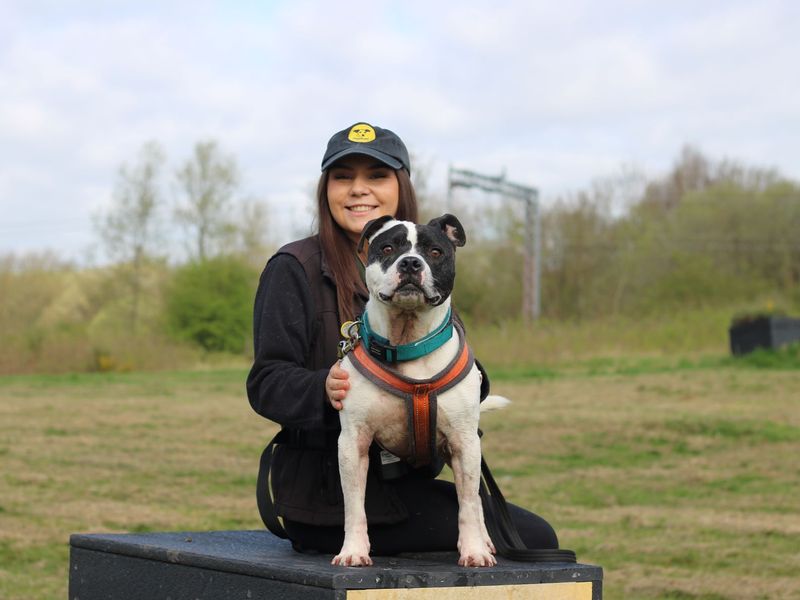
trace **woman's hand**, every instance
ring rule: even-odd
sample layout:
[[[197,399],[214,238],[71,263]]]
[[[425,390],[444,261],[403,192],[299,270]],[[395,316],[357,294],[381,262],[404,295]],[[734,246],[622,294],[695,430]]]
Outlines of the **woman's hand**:
[[[337,361],[331,368],[325,382],[325,388],[328,399],[334,409],[338,411],[343,408],[343,401],[350,387],[349,378],[349,373],[340,367],[340,362]]]

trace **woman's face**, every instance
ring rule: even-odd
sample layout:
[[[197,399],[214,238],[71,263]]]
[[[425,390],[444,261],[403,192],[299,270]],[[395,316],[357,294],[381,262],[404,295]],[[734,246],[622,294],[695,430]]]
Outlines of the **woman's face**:
[[[362,230],[367,222],[385,215],[395,216],[398,207],[399,195],[399,184],[394,170],[374,158],[364,155],[348,155],[329,168],[327,187],[327,195],[330,211],[337,224],[345,230],[352,240],[358,242]]]

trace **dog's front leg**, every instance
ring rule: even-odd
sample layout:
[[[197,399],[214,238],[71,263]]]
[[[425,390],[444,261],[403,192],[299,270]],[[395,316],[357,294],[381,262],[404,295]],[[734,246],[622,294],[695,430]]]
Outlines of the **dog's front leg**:
[[[368,450],[373,437],[368,431],[343,427],[338,443],[339,466],[345,507],[344,540],[340,553],[333,558],[332,564],[346,566],[364,566],[373,564],[369,554],[370,547],[367,522],[364,504],[365,500],[366,481],[369,464]]]
[[[482,507],[479,495],[480,475],[480,442],[476,427],[474,432],[462,432],[458,434],[451,434],[448,440],[452,455],[451,462],[459,504],[459,530],[458,549],[460,554],[459,565],[480,567],[496,565],[496,560],[493,554],[495,549],[490,540],[485,526]]]

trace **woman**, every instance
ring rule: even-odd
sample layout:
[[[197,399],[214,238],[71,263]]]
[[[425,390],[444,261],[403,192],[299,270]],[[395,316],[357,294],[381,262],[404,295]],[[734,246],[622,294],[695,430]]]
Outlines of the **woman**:
[[[407,221],[417,221],[417,204],[411,180],[409,155],[403,142],[392,131],[360,122],[332,136],[322,161],[322,173],[317,190],[318,234],[283,246],[267,263],[256,295],[254,317],[254,363],[247,381],[248,397],[255,412],[282,425],[270,462],[270,447],[262,458],[258,504],[266,523],[273,506],[265,499],[268,468],[275,496],[274,511],[283,518],[285,530],[296,550],[337,554],[343,543],[343,499],[339,477],[336,441],[340,430],[338,414],[346,400],[348,387],[347,373],[338,367],[336,355],[340,324],[361,314],[368,296],[363,280],[363,257],[357,257],[356,246],[365,223],[386,214]],[[454,484],[435,479],[443,465],[413,469],[372,445],[365,502],[372,553],[386,555],[409,551],[455,550],[458,536],[458,504]],[[545,520],[512,504],[508,507],[526,545],[532,548],[558,548],[556,534]]]

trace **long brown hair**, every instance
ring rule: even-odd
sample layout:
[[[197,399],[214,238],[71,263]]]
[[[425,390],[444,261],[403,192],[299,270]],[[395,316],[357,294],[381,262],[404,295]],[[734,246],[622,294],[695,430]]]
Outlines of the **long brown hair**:
[[[342,321],[355,319],[354,295],[360,293],[367,294],[356,261],[356,245],[332,217],[328,202],[327,194],[328,170],[321,174],[317,189],[317,213],[320,243],[329,268],[336,282],[339,317]],[[408,172],[404,169],[394,170],[398,180],[399,195],[397,211],[395,217],[399,220],[416,222],[418,218],[418,209],[415,192]]]

